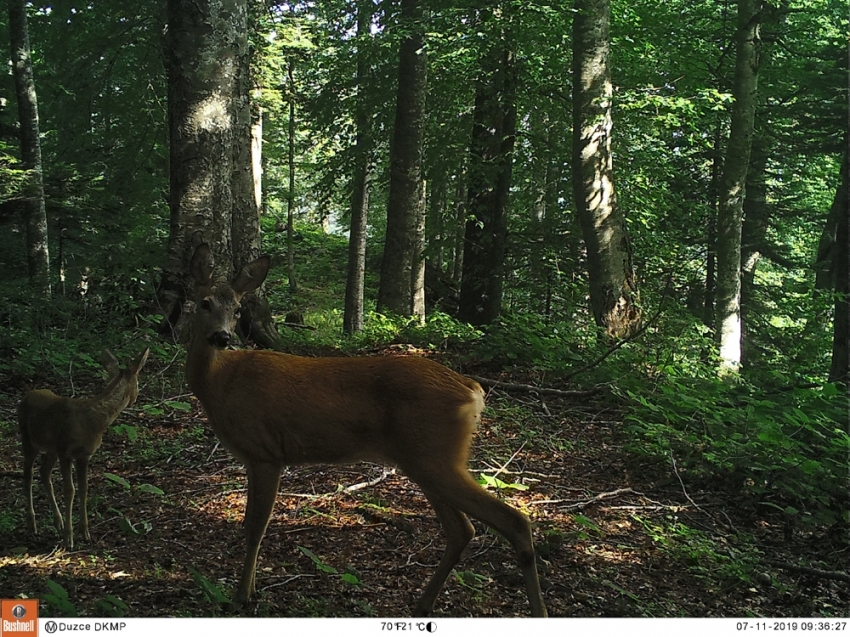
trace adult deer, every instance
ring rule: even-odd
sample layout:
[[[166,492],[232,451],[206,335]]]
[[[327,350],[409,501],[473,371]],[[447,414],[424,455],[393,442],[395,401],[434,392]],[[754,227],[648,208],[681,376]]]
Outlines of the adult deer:
[[[75,493],[71,465],[75,465],[81,502],[80,531],[85,541],[90,541],[87,512],[88,474],[89,460],[99,447],[106,429],[126,407],[134,403],[138,394],[138,374],[146,362],[149,350],[145,350],[123,370],[109,349],[103,349],[99,360],[109,375],[109,381],[101,394],[90,398],[78,399],[57,396],[50,390],[34,390],[29,392],[19,405],[18,414],[24,460],[24,487],[26,499],[26,516],[28,530],[35,535],[36,526],[32,495],[33,465],[40,452],[46,453],[40,465],[40,476],[52,506],[54,524],[59,532],[64,534],[64,547],[71,550],[74,546],[72,509]],[[58,459],[62,473],[65,510],[64,521],[56,501],[50,474]]]
[[[316,463],[347,463],[368,460],[394,464],[419,485],[438,516],[447,536],[446,551],[413,611],[420,616],[430,614],[445,581],[475,532],[466,515],[470,515],[500,532],[515,549],[533,615],[547,616],[537,573],[530,523],[525,516],[482,489],[466,470],[470,443],[484,406],[484,393],[479,384],[427,359],[408,357],[306,358],[269,351],[227,351],[237,321],[241,297],[259,287],[269,271],[269,257],[261,257],[246,265],[230,283],[214,280],[214,259],[206,243],[197,248],[190,265],[196,304],[186,368],[188,384],[200,401],[219,440],[246,466],[248,483],[244,528],[248,549],[234,601],[237,606],[247,602],[255,591],[255,572],[259,548],[272,512],[283,466]]]

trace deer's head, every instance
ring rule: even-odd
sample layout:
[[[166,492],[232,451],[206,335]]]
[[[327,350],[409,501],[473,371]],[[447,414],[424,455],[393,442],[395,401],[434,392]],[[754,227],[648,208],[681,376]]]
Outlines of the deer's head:
[[[220,349],[229,346],[239,315],[241,299],[245,294],[256,290],[267,276],[270,265],[269,256],[263,256],[245,265],[236,277],[230,282],[215,280],[213,276],[215,265],[212,253],[207,244],[201,244],[196,250],[191,261],[190,270],[194,283],[195,316],[193,328],[212,346]]]

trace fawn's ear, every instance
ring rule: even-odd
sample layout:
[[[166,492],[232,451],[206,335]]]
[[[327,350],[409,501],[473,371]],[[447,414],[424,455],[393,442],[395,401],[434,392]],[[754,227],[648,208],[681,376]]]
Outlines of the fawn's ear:
[[[133,360],[128,369],[133,373],[138,373],[146,363],[149,353],[150,349],[146,348],[137,358]]]
[[[211,251],[208,245],[205,243],[198,246],[190,262],[190,272],[195,282],[196,286],[206,287],[211,285],[214,268],[214,259]]]
[[[235,293],[241,296],[258,288],[265,279],[270,268],[270,256],[262,256],[245,265],[233,281],[231,285]]]
[[[104,348],[100,354],[99,361],[104,368],[108,373],[110,377],[116,376],[121,370],[119,361],[118,361],[108,348]]]

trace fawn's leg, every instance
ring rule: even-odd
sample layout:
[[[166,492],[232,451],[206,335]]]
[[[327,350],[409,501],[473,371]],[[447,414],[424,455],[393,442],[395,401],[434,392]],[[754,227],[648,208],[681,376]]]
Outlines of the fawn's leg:
[[[64,532],[64,524],[62,515],[57,504],[51,477],[52,470],[56,463],[58,457],[55,451],[48,451],[43,458],[40,467],[40,478],[47,494],[52,508],[55,529],[61,534]]]
[[[68,550],[73,549],[73,534],[72,509],[75,492],[72,473],[72,462],[70,458],[59,458],[59,460],[63,481],[63,492],[65,504],[64,546]]]
[[[79,523],[79,530],[82,537],[86,542],[91,542],[88,526],[87,502],[88,490],[88,475],[89,457],[82,457],[75,461],[78,488],[80,496],[81,511]]]

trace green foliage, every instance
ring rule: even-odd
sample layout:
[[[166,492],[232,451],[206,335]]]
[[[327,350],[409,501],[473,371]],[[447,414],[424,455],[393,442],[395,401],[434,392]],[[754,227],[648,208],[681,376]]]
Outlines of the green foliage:
[[[310,558],[320,572],[335,575],[340,575],[341,580],[348,584],[355,585],[361,584],[360,580],[357,575],[348,568],[345,573],[340,573],[336,568],[327,564],[319,557],[314,553],[305,547],[298,545],[298,549],[305,555]]]
[[[164,491],[153,485],[145,483],[133,487],[130,482],[120,476],[111,473],[105,472],[104,477],[108,480],[121,486],[128,491],[132,489],[141,492],[156,495],[164,495]]]
[[[850,436],[846,430],[847,398],[833,384],[810,387],[781,386],[769,393],[745,381],[731,384],[715,377],[708,370],[700,377],[674,375],[671,368],[657,383],[654,391],[648,394],[637,388],[623,388],[622,393],[633,405],[626,419],[628,433],[634,436],[633,448],[677,465],[679,471],[688,480],[720,480],[753,500],[801,523],[830,525],[846,518],[849,507],[846,490],[847,470],[846,461],[850,447]]]
[[[484,336],[475,343],[472,352],[475,357],[484,361],[496,362],[506,366],[527,366],[537,370],[552,371],[565,371],[571,365],[578,365],[583,359],[584,339],[589,335],[579,333],[574,324],[564,323],[548,323],[545,318],[539,315],[522,313],[504,313],[495,324],[488,327]]]
[[[692,528],[678,521],[675,516],[669,516],[664,521],[651,520],[636,515],[632,518],[640,523],[647,535],[661,550],[670,555],[691,571],[710,582],[729,580],[751,583],[751,575],[758,562],[758,554],[751,546],[745,551],[737,551],[727,542],[718,542],[700,530]],[[740,539],[745,538],[733,538],[733,541]]]
[[[118,515],[118,523],[119,527],[124,534],[129,537],[139,537],[148,533],[153,529],[152,525],[148,520],[143,520],[137,523],[133,523],[130,518],[117,509],[110,506],[109,511]]]
[[[63,586],[49,578],[45,581],[50,592],[43,595],[42,599],[47,603],[50,612],[62,617],[79,617],[80,614],[76,606],[72,603],[66,590]]]
[[[126,617],[130,611],[129,606],[116,596],[109,594],[102,600],[97,600],[95,603],[95,608],[99,610],[104,616],[113,617]]]
[[[208,579],[192,566],[187,566],[193,580],[200,589],[206,599],[216,607],[226,604],[231,602],[230,598],[226,595],[221,587]]]
[[[506,483],[494,476],[481,473],[478,480],[478,483],[487,488],[495,488],[501,490],[511,489],[519,491],[524,491],[528,489],[529,486],[518,483]]]

